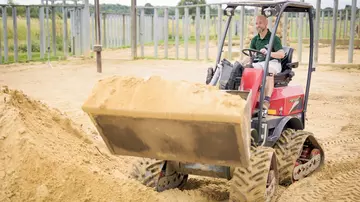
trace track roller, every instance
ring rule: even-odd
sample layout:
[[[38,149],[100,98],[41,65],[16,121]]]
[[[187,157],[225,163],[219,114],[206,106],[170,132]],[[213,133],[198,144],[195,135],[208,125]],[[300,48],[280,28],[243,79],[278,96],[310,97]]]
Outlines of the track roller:
[[[154,189],[159,192],[169,189],[177,188],[182,189],[186,183],[188,178],[187,174],[178,173],[170,168],[167,169],[167,161],[146,158],[142,158],[134,164],[134,168],[131,174],[132,177],[139,181],[143,184]]]
[[[278,174],[275,151],[271,148],[263,147],[258,147],[252,150],[252,156],[250,160],[250,166],[246,168],[238,167],[234,169],[233,176],[230,182],[230,196],[229,201],[234,202],[252,202],[265,201],[269,202],[274,200],[274,195],[276,191],[278,184]]]
[[[287,129],[282,132],[281,136],[274,146],[278,160],[279,180],[281,185],[287,186],[298,180],[299,180],[317,171],[321,168],[324,163],[324,152],[322,148],[312,133],[300,130],[296,131],[292,129]]]

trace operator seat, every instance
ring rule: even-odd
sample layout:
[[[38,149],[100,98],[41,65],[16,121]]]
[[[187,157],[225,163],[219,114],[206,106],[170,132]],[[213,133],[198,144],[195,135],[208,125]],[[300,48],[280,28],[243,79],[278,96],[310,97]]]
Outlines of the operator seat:
[[[298,66],[298,62],[296,62],[292,63],[292,58],[294,50],[293,48],[285,46],[283,46],[283,49],[285,53],[285,57],[281,60],[281,64],[282,68],[281,72],[275,75],[274,78],[275,87],[278,87],[287,86],[292,79],[295,75],[295,74],[292,70],[292,68],[297,68]]]

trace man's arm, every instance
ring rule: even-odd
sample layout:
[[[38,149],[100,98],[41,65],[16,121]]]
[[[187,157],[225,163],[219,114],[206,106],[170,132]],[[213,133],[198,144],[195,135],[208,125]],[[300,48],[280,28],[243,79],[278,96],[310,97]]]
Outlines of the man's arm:
[[[276,36],[274,40],[273,48],[274,52],[271,52],[270,56],[273,58],[279,59],[283,59],[285,57],[285,53],[282,46],[280,38]],[[265,54],[267,53],[266,49],[262,49],[261,52],[263,52]]]
[[[284,53],[283,49],[281,49],[275,52],[271,52],[270,56],[273,58],[279,59],[283,59],[285,56],[285,51]],[[260,50],[262,53],[266,55],[267,54],[267,50],[264,48]]]
[[[281,49],[276,52],[271,52],[271,57],[274,58],[279,59],[283,59],[285,56],[285,51],[284,53],[283,49]]]

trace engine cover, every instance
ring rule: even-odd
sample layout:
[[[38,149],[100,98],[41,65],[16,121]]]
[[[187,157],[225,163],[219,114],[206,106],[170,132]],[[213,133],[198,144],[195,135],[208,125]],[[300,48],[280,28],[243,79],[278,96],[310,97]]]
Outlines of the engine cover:
[[[303,86],[294,85],[296,86],[288,86],[275,88],[271,97],[270,106],[268,113],[269,115],[286,116],[299,113],[303,110],[304,106],[304,91],[302,87]]]

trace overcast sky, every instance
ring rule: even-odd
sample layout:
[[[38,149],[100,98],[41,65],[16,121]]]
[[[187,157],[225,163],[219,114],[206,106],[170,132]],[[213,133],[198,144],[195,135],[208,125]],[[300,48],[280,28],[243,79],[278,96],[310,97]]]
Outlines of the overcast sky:
[[[137,5],[142,6],[146,4],[146,3],[150,3],[155,6],[174,6],[180,1],[178,0],[137,0]],[[132,0],[100,0],[100,3],[114,3],[131,6],[130,5]],[[42,0],[14,0],[15,3],[20,4],[40,4]],[[321,7],[323,8],[328,7],[332,7],[334,1],[332,0],[322,0],[321,3]],[[352,4],[352,0],[339,0],[339,8],[344,8],[347,4],[351,5]],[[207,4],[208,3],[229,2],[229,0],[207,0]],[[314,5],[314,8],[316,5],[316,0],[306,0],[304,1]],[[0,0],[0,4],[4,4],[8,1],[6,0]],[[360,5],[360,0],[358,0],[357,2],[357,6],[359,9]],[[89,0],[90,4],[94,4],[94,0]],[[62,0],[58,0],[56,1],[62,2]]]

